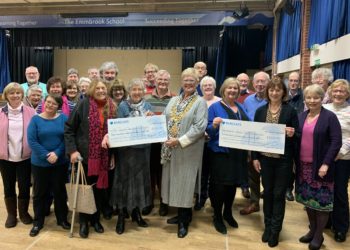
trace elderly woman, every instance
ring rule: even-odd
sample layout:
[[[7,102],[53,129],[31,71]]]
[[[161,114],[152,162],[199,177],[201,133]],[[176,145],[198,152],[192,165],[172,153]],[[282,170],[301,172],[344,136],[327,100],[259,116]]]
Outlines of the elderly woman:
[[[293,162],[295,155],[296,136],[294,132],[298,130],[298,122],[297,113],[295,109],[285,102],[288,96],[288,92],[286,86],[280,78],[274,77],[268,84],[266,90],[267,104],[257,109],[254,119],[255,122],[263,122],[275,124],[286,124],[285,132],[286,136],[284,154],[280,154],[261,152],[252,152],[253,165],[256,171],[261,173],[262,183],[264,188],[263,205],[265,230],[262,236],[262,242],[268,242],[269,247],[274,247],[278,245],[279,239],[279,234],[282,228],[283,220],[285,212],[285,195],[288,184],[292,174]]]
[[[322,101],[322,104],[330,103],[331,101],[331,99],[327,92],[328,86],[329,88],[330,83],[332,83],[334,78],[333,75],[332,70],[328,68],[316,68],[312,73],[312,84],[317,84],[321,86],[325,93],[325,95]]]
[[[309,222],[309,232],[298,240],[303,243],[309,243],[309,249],[319,249],[324,241],[323,232],[329,218],[329,214],[333,209],[335,159],[341,147],[342,143],[341,127],[336,115],[332,112],[322,107],[322,101],[324,97],[324,91],[321,86],[314,84],[305,88],[304,93],[304,100],[309,110],[304,112],[299,115],[299,129],[301,132],[301,139],[299,142],[299,161],[296,162],[297,167],[296,190],[296,200],[305,206]]]
[[[345,241],[347,232],[349,228],[349,211],[348,186],[348,182],[350,175],[350,106],[347,101],[350,95],[350,89],[349,82],[344,79],[338,79],[333,82],[329,88],[329,92],[331,97],[332,103],[323,105],[323,107],[335,113],[340,123],[342,132],[342,145],[335,160],[334,185],[334,200],[332,218],[335,241],[341,242]]]
[[[125,229],[125,223],[126,211],[131,211],[132,221],[136,221],[139,227],[148,227],[148,224],[143,219],[141,215],[140,208],[148,207],[151,203],[150,165],[150,144],[138,145],[118,148],[117,157],[118,162],[115,172],[114,180],[110,200],[111,205],[113,205],[119,208],[119,212],[116,227],[116,232],[121,235]],[[135,78],[128,83],[127,89],[129,96],[126,100],[122,101],[118,108],[118,118],[136,117],[152,115],[151,109],[152,109],[151,105],[144,100],[145,88],[142,79]]]
[[[34,221],[33,226],[30,232],[31,237],[37,236],[44,225],[47,193],[48,188],[52,190],[54,201],[55,212],[57,223],[64,229],[69,230],[71,225],[67,221],[68,208],[66,201],[66,193],[65,186],[67,175],[68,161],[65,154],[64,133],[64,125],[67,120],[66,116],[57,112],[62,105],[62,96],[49,94],[45,99],[45,111],[38,115],[33,117],[28,127],[28,143],[32,151],[31,162],[34,181],[33,192],[33,197]]]
[[[42,99],[42,88],[37,85],[31,85],[28,89],[26,95],[26,96],[23,101],[24,105],[26,105],[35,109],[37,108]]]
[[[79,101],[80,100],[79,96],[79,92],[78,83],[75,81],[69,80],[66,85],[65,96],[67,99],[69,109],[69,113],[71,113]]]
[[[85,77],[81,77],[79,80],[78,84],[79,88],[80,95],[80,99],[83,99],[85,96],[86,98],[87,92],[91,83],[91,80],[89,78]],[[97,69],[96,70],[98,73]]]
[[[168,140],[163,144],[161,155],[163,167],[162,174],[162,189],[161,196],[164,203],[178,208],[178,216],[167,220],[168,224],[178,224],[178,238],[184,238],[188,233],[188,227],[192,219],[192,210],[193,198],[197,175],[200,176],[200,171],[202,163],[202,158],[204,142],[204,134],[207,123],[207,117],[208,111],[206,103],[204,99],[198,95],[196,89],[199,79],[197,74],[194,68],[186,68],[181,75],[181,84],[183,91],[180,95],[171,99],[164,112],[167,119]]]
[[[205,143],[204,148],[202,164],[201,181],[201,195],[196,194],[196,199],[194,209],[198,211],[199,210],[203,207],[204,207],[206,201],[208,197],[208,191],[209,171],[208,160],[207,143]],[[215,96],[216,83],[215,79],[209,76],[204,76],[200,82],[200,88],[203,95],[203,98],[206,100],[208,109],[214,102],[218,102],[222,98]]]
[[[109,91],[109,95],[113,100],[116,106],[118,107],[121,102],[127,98],[127,92],[125,88],[124,83],[120,80],[115,80],[111,86],[110,90]]]
[[[88,91],[88,97],[83,99],[72,112],[65,126],[65,135],[66,151],[70,156],[70,160],[73,164],[77,162],[80,156],[83,158],[83,165],[84,169],[87,174],[87,180],[88,184],[97,184],[93,186],[94,195],[97,208],[97,212],[91,215],[80,213],[79,217],[80,223],[80,231],[79,233],[82,238],[87,238],[89,234],[89,221],[97,233],[103,233],[104,229],[100,222],[100,214],[103,205],[105,190],[109,187],[108,178],[108,170],[112,167],[110,162],[108,150],[101,148],[101,144],[103,137],[107,132],[107,119],[115,118],[116,108],[111,98],[108,97],[106,84],[102,81],[94,80],[91,84]]]
[[[28,208],[30,197],[30,186],[31,174],[30,159],[31,151],[27,142],[27,128],[31,118],[36,114],[33,108],[23,105],[22,101],[24,94],[23,89],[19,83],[11,82],[3,89],[3,96],[7,103],[4,107],[0,109],[0,170],[2,178],[5,202],[7,213],[7,218],[5,222],[5,227],[9,228],[17,226],[17,203],[20,220],[25,224],[32,224],[32,218],[28,213]],[[18,184],[18,201],[16,191],[16,180]]]
[[[238,228],[238,224],[232,215],[232,207],[236,192],[236,187],[247,181],[247,151],[243,150],[227,148],[219,146],[219,130],[222,119],[243,120],[248,121],[249,119],[246,114],[243,107],[237,101],[240,91],[239,83],[237,79],[232,77],[226,79],[220,88],[220,94],[223,99],[215,103],[209,107],[207,132],[210,138],[208,145],[208,155],[210,170],[210,176],[209,195],[214,212],[214,216],[213,221],[215,229],[222,234],[227,234],[227,230],[225,225],[223,219],[233,228]]]

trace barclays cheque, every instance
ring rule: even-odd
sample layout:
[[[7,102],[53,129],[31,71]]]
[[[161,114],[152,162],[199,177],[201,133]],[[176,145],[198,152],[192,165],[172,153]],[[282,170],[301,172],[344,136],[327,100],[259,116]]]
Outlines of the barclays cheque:
[[[220,125],[219,136],[219,146],[233,148],[255,151],[271,153],[284,154],[285,140],[285,130],[286,126],[283,124],[276,124],[235,120],[224,119]]]
[[[108,122],[108,129],[109,143],[110,147],[119,147],[136,145],[152,143],[163,142],[167,140],[166,119],[164,115],[156,115],[158,116],[136,117],[125,118],[109,119]]]

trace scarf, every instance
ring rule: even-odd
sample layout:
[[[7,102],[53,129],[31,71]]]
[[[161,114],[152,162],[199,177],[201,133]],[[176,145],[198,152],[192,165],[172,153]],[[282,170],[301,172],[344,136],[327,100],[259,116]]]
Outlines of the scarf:
[[[129,116],[130,117],[135,117],[146,116],[146,112],[149,110],[145,110],[144,106],[145,102],[143,98],[139,103],[133,104],[135,103],[132,103],[130,98],[128,98],[127,101],[127,103],[130,109]]]
[[[107,101],[105,105],[109,106],[108,114],[105,114],[104,122],[101,128],[100,115],[98,109],[98,105],[96,101],[93,97],[90,97],[89,120],[89,134],[88,157],[88,176],[98,176],[97,184],[96,187],[102,189],[108,188],[108,178],[109,162],[109,158],[108,149],[101,148],[101,143],[104,135],[108,133],[107,128],[107,119],[113,117],[115,112],[114,105],[111,99],[107,97]]]
[[[174,104],[171,108],[170,113],[170,117],[167,123],[167,128],[168,136],[172,138],[178,138],[179,129],[180,129],[181,122],[185,115],[192,107],[198,97],[198,93],[196,92],[188,98],[184,100],[184,93],[177,97],[177,99]],[[161,150],[161,164],[164,164],[171,159],[172,149],[164,144],[163,142]]]

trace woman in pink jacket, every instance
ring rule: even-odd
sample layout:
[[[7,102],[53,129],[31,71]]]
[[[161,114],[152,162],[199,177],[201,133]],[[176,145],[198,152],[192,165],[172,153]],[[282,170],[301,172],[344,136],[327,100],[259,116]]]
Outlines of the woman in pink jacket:
[[[30,195],[30,190],[31,168],[30,159],[31,151],[27,143],[27,127],[32,117],[36,113],[34,109],[23,104],[24,91],[19,83],[11,82],[5,88],[3,92],[3,96],[7,103],[4,107],[0,109],[0,170],[4,187],[5,202],[8,215],[5,224],[6,228],[16,227],[17,221],[17,203],[20,220],[25,224],[32,224],[32,217],[29,215],[28,210]],[[16,186],[17,179],[19,192],[17,201]]]

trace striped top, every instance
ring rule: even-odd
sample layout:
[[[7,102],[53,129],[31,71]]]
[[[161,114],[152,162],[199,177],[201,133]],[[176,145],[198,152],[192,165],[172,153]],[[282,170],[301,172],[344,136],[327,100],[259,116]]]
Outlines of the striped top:
[[[153,111],[156,115],[161,115],[165,109],[165,108],[169,102],[172,97],[176,95],[169,90],[168,91],[163,97],[160,97],[158,94],[157,89],[154,89],[152,93],[153,94],[146,94],[145,96],[145,100],[152,105]]]

